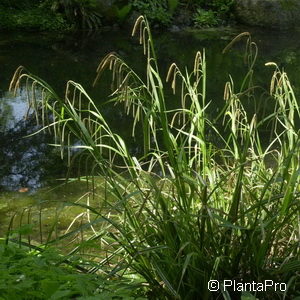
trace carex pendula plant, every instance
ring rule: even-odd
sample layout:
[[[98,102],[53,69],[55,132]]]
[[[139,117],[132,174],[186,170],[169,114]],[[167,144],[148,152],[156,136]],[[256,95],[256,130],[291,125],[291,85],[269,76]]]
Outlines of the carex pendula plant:
[[[240,88],[235,87],[232,77],[225,85],[224,106],[218,118],[212,118],[207,109],[211,103],[207,98],[206,87],[209,83],[206,73],[205,50],[197,52],[192,71],[182,70],[174,63],[169,67],[166,80],[170,82],[173,92],[179,94],[181,102],[177,109],[168,109],[166,98],[166,84],[161,76],[153,40],[147,19],[141,16],[136,21],[132,34],[138,36],[144,51],[146,61],[145,76],[139,76],[118,54],[110,53],[100,62],[94,84],[101,80],[101,74],[107,69],[112,70],[112,84],[114,88],[109,103],[123,104],[128,117],[132,119],[132,136],[136,135],[138,127],[142,129],[143,154],[139,157],[133,156],[121,136],[114,133],[96,105],[80,84],[71,81],[67,83],[65,97],[61,99],[45,82],[21,68],[17,69],[10,88],[16,92],[25,84],[28,92],[29,106],[42,128],[38,131],[49,130],[54,134],[55,146],[60,148],[62,157],[74,162],[83,160],[93,178],[93,192],[100,195],[103,206],[95,208],[91,203],[73,202],[64,205],[80,207],[89,212],[89,218],[79,226],[85,233],[85,239],[96,241],[98,248],[95,270],[106,270],[107,276],[133,274],[138,274],[148,286],[150,299],[233,299],[247,295],[241,291],[222,288],[217,292],[211,292],[208,288],[209,280],[235,280],[239,282],[262,282],[269,280],[286,283],[286,290],[250,291],[252,296],[261,299],[291,299],[299,295],[299,226],[300,190],[299,186],[300,154],[299,125],[299,106],[287,75],[274,64],[275,68],[268,99],[274,104],[274,111],[268,115],[248,114],[243,104],[245,98],[254,97],[252,86],[254,74],[253,67],[257,54],[256,44],[251,41],[248,33],[239,35],[248,37],[246,57],[248,61],[248,70]],[[266,126],[272,128],[269,145],[263,145],[261,132]],[[78,253],[80,245],[71,250],[68,257]],[[221,121],[225,131],[219,131],[217,121]],[[73,233],[79,233],[78,229],[68,232],[68,237]],[[214,143],[211,135],[217,136],[218,143]],[[62,234],[59,239],[61,243],[67,236]]]

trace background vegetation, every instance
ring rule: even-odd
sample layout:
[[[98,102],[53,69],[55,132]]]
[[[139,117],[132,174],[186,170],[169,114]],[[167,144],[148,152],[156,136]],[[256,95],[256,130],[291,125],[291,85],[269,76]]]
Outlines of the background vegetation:
[[[100,29],[103,25],[120,24],[126,21],[130,20],[131,16],[143,14],[147,16],[150,22],[162,26],[169,26],[172,24],[201,27],[206,26],[215,26],[224,24],[232,18],[232,12],[233,0],[213,0],[209,1],[197,0],[135,0],[116,0],[112,1],[100,0],[43,0],[37,1],[29,0],[20,2],[16,0],[3,0],[0,5],[0,29],[17,29],[40,30],[63,30],[86,29]]]

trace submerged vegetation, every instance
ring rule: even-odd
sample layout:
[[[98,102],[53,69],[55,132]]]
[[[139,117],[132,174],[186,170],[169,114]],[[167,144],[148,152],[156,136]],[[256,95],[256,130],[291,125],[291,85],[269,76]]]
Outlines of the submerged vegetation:
[[[110,279],[121,278],[134,278],[143,285],[149,299],[263,299],[295,299],[300,296],[300,248],[299,244],[300,228],[300,175],[299,106],[287,75],[273,63],[268,64],[275,69],[271,80],[269,96],[265,98],[274,109],[268,114],[247,113],[244,104],[258,95],[253,83],[253,71],[257,50],[248,33],[241,34],[227,47],[226,51],[240,38],[247,37],[248,71],[239,89],[231,80],[226,83],[224,95],[224,107],[218,116],[211,116],[209,109],[212,104],[206,97],[207,85],[205,51],[197,52],[192,70],[181,70],[174,62],[169,68],[167,78],[174,92],[180,95],[181,106],[173,110],[167,107],[165,84],[161,75],[148,22],[144,17],[138,17],[132,35],[138,35],[146,56],[146,75],[140,76],[115,53],[110,53],[100,62],[94,84],[98,83],[105,69],[112,70],[114,91],[109,103],[123,104],[128,115],[132,117],[132,136],[138,139],[142,136],[143,150],[141,157],[133,156],[121,136],[113,132],[97,106],[80,84],[71,81],[67,83],[65,98],[61,98],[42,80],[20,67],[11,82],[11,90],[17,92],[26,85],[30,108],[39,124],[54,135],[54,146],[60,149],[62,157],[67,159],[70,165],[77,164],[86,176],[88,192],[74,201],[56,200],[55,220],[48,230],[42,228],[44,211],[51,203],[40,203],[37,208],[24,211],[16,223],[15,215],[11,220],[6,240],[8,244],[18,224],[31,223],[31,233],[17,232],[20,245],[26,244],[21,237],[28,236],[27,246],[38,243],[39,248],[57,247],[63,249],[62,256],[64,262],[80,257],[75,263],[93,274],[98,272]],[[263,282],[270,279],[275,283],[285,283],[285,290],[270,288],[266,291],[234,291],[230,288],[212,292],[208,289],[208,280],[217,280],[221,282],[226,279],[241,282]],[[59,220],[63,220],[63,211],[73,209],[77,214],[64,231],[58,229]],[[264,128],[270,128],[269,144],[262,139]]]

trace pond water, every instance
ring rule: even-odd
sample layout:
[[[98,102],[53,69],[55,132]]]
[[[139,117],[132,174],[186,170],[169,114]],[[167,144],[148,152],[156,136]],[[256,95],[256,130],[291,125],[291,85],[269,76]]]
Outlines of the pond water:
[[[59,94],[63,95],[65,84],[70,79],[80,83],[100,106],[108,99],[110,78],[108,73],[96,88],[92,88],[96,68],[100,60],[105,54],[114,51],[124,58],[139,73],[143,73],[143,57],[142,50],[135,38],[130,38],[130,30],[90,34],[82,33],[68,35],[41,33],[26,33],[21,32],[5,33],[0,33],[0,191],[21,192],[33,191],[52,182],[54,178],[65,177],[66,167],[54,150],[47,145],[52,139],[43,133],[29,138],[23,138],[36,129],[34,120],[23,121],[26,113],[26,96],[22,94],[16,97],[7,92],[8,87],[14,71],[19,65],[23,65],[32,73],[47,81]],[[252,35],[252,40],[257,43],[259,50],[259,56],[255,69],[255,82],[267,90],[274,69],[263,66],[266,62],[273,61],[288,72],[297,94],[300,86],[300,76],[298,70],[300,66],[300,42],[298,38],[299,32],[286,32],[264,31],[245,28],[222,29],[172,33],[168,32],[154,32],[154,38],[162,74],[166,74],[168,66],[173,62],[177,62],[180,67],[188,66],[192,69],[192,64],[196,51],[206,48],[208,85],[208,99],[212,100],[212,107],[215,109],[222,106],[223,87],[230,73],[237,87],[246,72],[246,67],[243,61],[245,41],[239,42],[226,54],[221,54],[224,47],[238,34],[244,31],[250,31]],[[129,141],[133,151],[139,151],[135,141],[130,140],[130,132],[126,132],[126,115],[115,107],[103,106],[102,110],[110,125],[117,130],[124,128],[120,133]],[[171,105],[176,105],[176,100],[170,99]]]

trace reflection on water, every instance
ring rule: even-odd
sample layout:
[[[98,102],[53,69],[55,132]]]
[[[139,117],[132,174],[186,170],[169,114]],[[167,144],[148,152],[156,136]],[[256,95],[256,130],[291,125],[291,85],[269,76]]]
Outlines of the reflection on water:
[[[0,111],[1,115],[0,122],[0,132],[4,133],[16,127],[17,124],[25,118],[28,107],[27,102],[25,89],[20,94],[16,95],[16,96],[9,92],[4,92],[1,98],[0,105]]]
[[[42,78],[52,86],[59,94],[63,96],[65,83],[70,79],[82,84],[87,91],[100,107],[112,128],[118,131],[128,141],[133,152],[139,152],[141,147],[131,137],[131,132],[127,130],[128,116],[120,109],[103,105],[109,93],[109,76],[104,76],[97,88],[92,88],[95,71],[101,57],[111,51],[115,51],[121,56],[139,73],[143,73],[143,54],[138,42],[130,37],[130,32],[126,31],[109,32],[87,36],[83,33],[70,36],[36,33],[0,33],[0,40],[0,156],[0,185],[1,189],[17,190],[24,188],[34,189],[40,187],[48,179],[64,176],[65,167],[54,149],[46,146],[52,139],[45,134],[23,138],[37,129],[34,119],[24,120],[27,110],[26,97],[24,93],[16,97],[6,91],[13,73],[19,65],[23,65],[34,74]],[[210,30],[193,32],[171,33],[153,33],[163,76],[168,66],[175,61],[181,67],[192,64],[196,51],[206,48],[208,85],[207,97],[211,101],[212,113],[223,104],[223,88],[231,73],[237,91],[241,81],[247,70],[243,62],[245,43],[241,42],[235,45],[228,54],[223,55],[222,50],[234,36],[249,28],[226,29],[220,30]],[[255,83],[268,90],[273,70],[264,66],[267,61],[275,61],[289,73],[293,84],[300,82],[298,67],[300,63],[300,43],[297,32],[282,33],[258,31],[253,31],[253,40],[257,42],[259,49],[259,57],[255,70]],[[176,106],[176,98],[169,100],[171,106]],[[251,102],[248,108],[254,111],[255,107]],[[299,92],[298,84],[294,91]],[[167,94],[171,97],[171,93],[167,90]]]
[[[51,138],[45,134],[41,134],[26,138],[26,136],[31,134],[38,129],[32,115],[27,119],[25,119],[28,109],[26,94],[26,90],[21,90],[17,97],[8,92],[4,93],[4,97],[0,99],[0,110],[1,114],[0,125],[0,132],[1,136],[0,145],[0,162],[1,168],[0,187],[12,190],[26,191],[38,188],[42,186],[42,181],[46,179],[51,174],[60,174],[62,163],[48,146]],[[55,161],[57,165],[54,170],[52,166]]]
[[[34,120],[29,120],[29,124],[21,120],[12,128],[1,134],[0,146],[1,150],[0,157],[1,172],[0,183],[0,187],[13,190],[18,190],[25,188],[35,189],[41,186],[43,181],[50,179],[51,175],[58,176],[64,176],[62,172],[65,167],[61,160],[59,158],[48,145],[51,139],[49,136],[42,134],[34,136],[30,138],[23,138],[32,132],[32,128],[35,128],[33,124]]]

